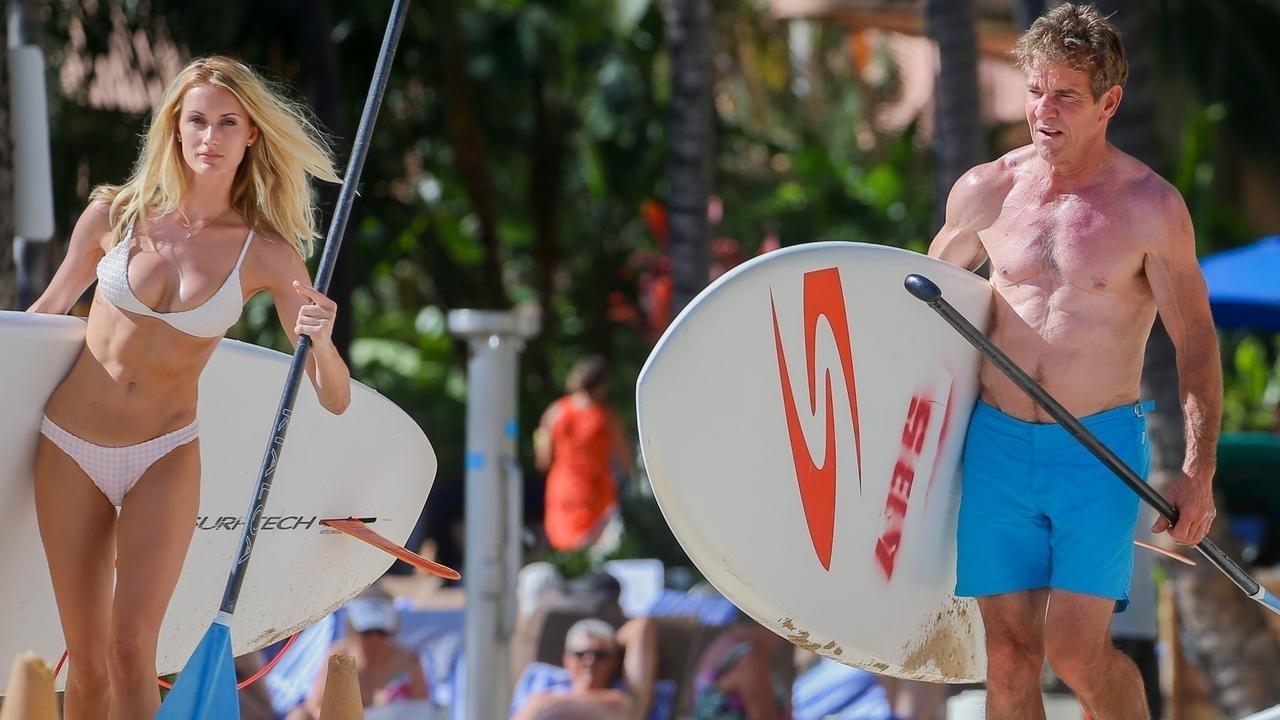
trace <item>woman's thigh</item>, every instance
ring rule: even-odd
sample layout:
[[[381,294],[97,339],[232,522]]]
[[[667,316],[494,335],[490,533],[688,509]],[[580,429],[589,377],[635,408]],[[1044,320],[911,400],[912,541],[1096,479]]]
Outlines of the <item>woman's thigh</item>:
[[[34,467],[34,489],[38,524],[66,642],[72,655],[83,659],[91,654],[104,653],[109,629],[117,515],[114,507],[74,461],[44,436],[39,436]]]
[[[175,448],[150,466],[123,501],[116,534],[118,551],[115,601],[112,613],[113,628],[117,638],[125,638],[149,645],[154,643],[167,607],[181,572],[194,530],[199,506],[200,486],[199,440]]]

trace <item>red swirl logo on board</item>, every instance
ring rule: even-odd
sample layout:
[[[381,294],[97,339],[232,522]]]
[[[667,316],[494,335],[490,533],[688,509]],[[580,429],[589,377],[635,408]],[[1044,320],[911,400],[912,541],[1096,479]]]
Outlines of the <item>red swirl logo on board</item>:
[[[839,359],[838,371],[843,377],[853,432],[853,440],[861,490],[861,454],[857,399],[849,327],[842,285],[838,268],[832,267],[805,273],[803,283],[803,318],[805,334],[805,353],[810,415],[817,416],[821,412],[824,430],[823,466],[817,466],[810,451],[801,422],[786,360],[775,302],[770,292],[771,308],[783,404],[801,501],[814,550],[824,569],[830,569],[835,527],[835,505],[838,457],[835,421],[835,404],[830,367],[823,367],[820,375],[816,354],[819,318],[826,317]]]

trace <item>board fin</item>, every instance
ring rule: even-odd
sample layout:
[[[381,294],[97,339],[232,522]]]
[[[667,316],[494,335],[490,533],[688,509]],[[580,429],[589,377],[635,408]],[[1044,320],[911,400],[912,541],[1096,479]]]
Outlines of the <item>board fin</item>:
[[[458,580],[462,576],[455,570],[427,559],[393,542],[369,528],[370,518],[336,518],[319,520],[321,525],[331,527],[386,552],[394,557],[426,572],[450,580]]]
[[[1190,558],[1180,554],[1141,540],[1136,539],[1133,541],[1135,546],[1143,548],[1190,566],[1195,566],[1196,562]]]

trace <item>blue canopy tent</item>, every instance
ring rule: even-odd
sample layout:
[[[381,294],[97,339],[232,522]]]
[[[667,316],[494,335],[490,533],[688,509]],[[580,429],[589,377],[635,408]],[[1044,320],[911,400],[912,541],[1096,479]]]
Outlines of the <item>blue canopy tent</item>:
[[[1222,488],[1232,520],[1231,526],[1247,545],[1253,545],[1259,561],[1272,562],[1280,551],[1280,487],[1271,481],[1280,469],[1280,439],[1270,432],[1223,432],[1219,440],[1216,484]],[[1214,254],[1202,259],[1201,266],[1208,286],[1209,300],[1215,324],[1221,330],[1236,329],[1280,333],[1280,236],[1268,236],[1246,246]]]
[[[1217,253],[1201,259],[1201,267],[1207,283],[1210,303],[1215,323],[1219,329],[1248,329],[1280,333],[1280,236],[1269,236],[1243,247]]]

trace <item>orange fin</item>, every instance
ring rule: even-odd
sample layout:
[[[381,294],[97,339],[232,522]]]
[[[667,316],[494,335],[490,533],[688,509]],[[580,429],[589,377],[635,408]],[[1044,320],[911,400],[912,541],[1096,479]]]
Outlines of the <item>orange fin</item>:
[[[364,520],[353,518],[344,519],[322,519],[319,524],[331,527],[371,545],[413,566],[440,577],[451,580],[460,579],[461,575],[455,570],[427,559],[393,542],[369,528]]]
[[[1143,541],[1135,539],[1133,542],[1137,546],[1141,547],[1190,566],[1195,566],[1196,562],[1192,559],[1182,555]]]

